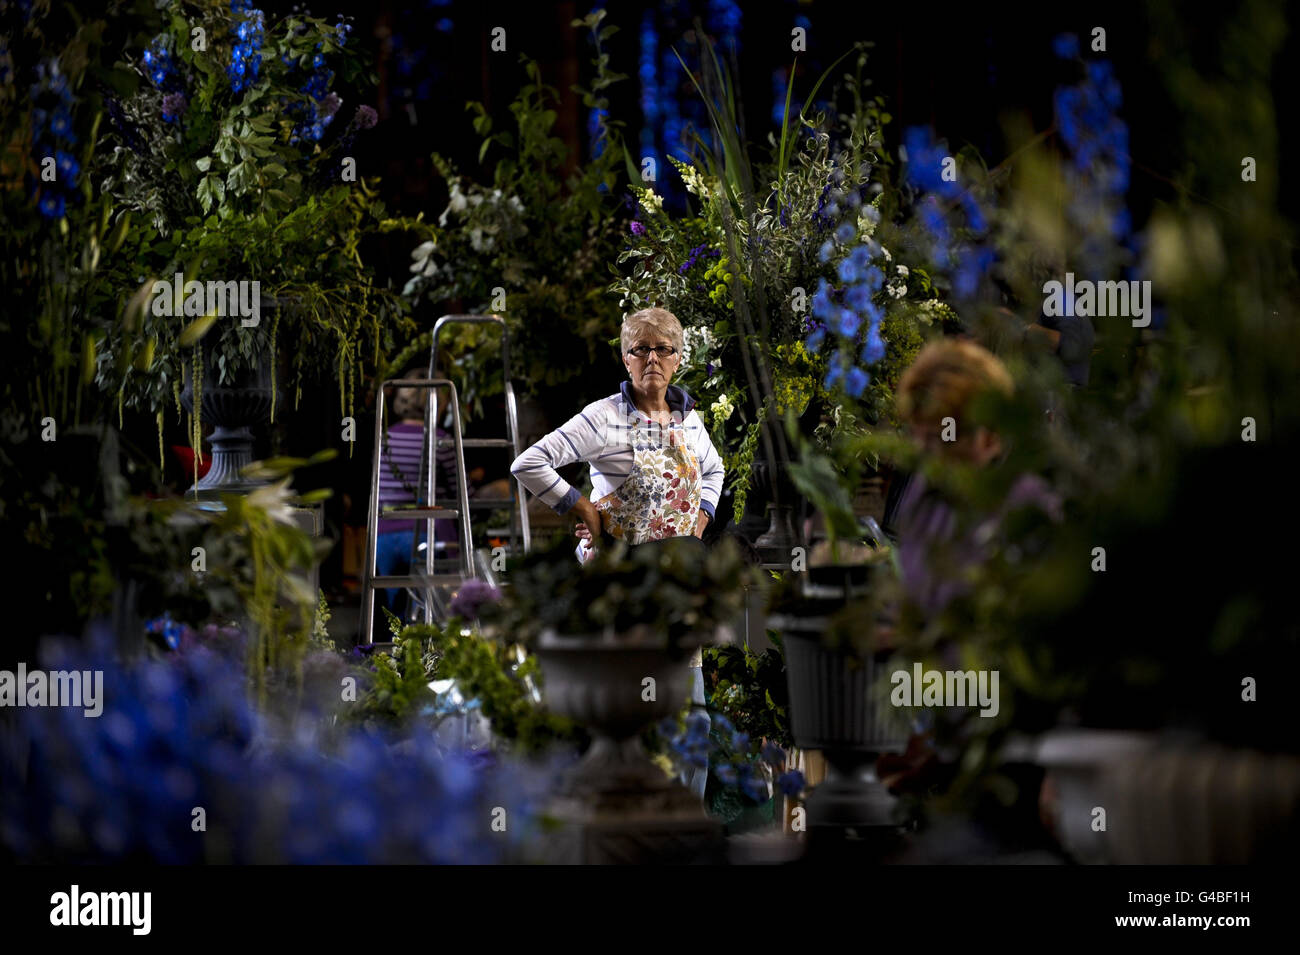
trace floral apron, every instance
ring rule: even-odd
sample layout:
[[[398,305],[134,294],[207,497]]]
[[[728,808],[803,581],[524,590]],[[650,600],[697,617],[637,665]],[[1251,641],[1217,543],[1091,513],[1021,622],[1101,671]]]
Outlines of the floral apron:
[[[649,429],[642,426],[643,418],[638,414],[633,420],[632,442],[634,457],[631,470],[627,478],[617,489],[594,503],[600,512],[604,529],[612,537],[633,544],[679,536],[693,536],[697,522],[702,489],[697,454],[688,446],[682,425],[675,421],[668,427],[668,444],[662,443],[662,428],[657,442]]]

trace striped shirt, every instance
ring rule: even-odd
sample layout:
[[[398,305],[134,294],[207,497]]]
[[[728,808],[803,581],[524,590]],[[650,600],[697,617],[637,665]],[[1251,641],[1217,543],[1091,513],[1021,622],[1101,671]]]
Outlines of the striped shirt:
[[[648,421],[632,402],[631,381],[624,381],[620,392],[592,403],[556,430],[549,433],[515,459],[510,471],[526,488],[561,515],[571,510],[579,498],[579,492],[561,477],[555,469],[579,460],[590,464],[593,502],[616,490],[630,474],[634,458],[631,438],[634,422],[653,439],[667,443],[667,428]],[[694,400],[678,385],[667,386],[666,402],[672,410],[673,426],[683,428],[688,444],[698,456],[702,487],[700,508],[712,521],[723,486],[724,466],[696,410]]]
[[[387,445],[381,449],[379,492],[380,511],[387,506],[416,503],[422,480],[424,456],[424,426],[419,423],[400,422],[389,426]],[[435,495],[440,506],[448,506],[440,499],[456,487],[456,457],[454,448],[449,446],[437,449],[436,458],[439,477]],[[413,530],[424,527],[424,521],[380,519],[378,529],[380,534]],[[456,521],[449,519],[441,519],[436,522],[435,533],[437,541],[456,540]],[[435,432],[439,439],[450,437],[439,427]]]

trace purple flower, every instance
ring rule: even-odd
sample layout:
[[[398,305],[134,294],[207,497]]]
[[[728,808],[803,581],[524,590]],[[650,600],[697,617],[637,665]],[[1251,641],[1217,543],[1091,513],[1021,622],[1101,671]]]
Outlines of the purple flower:
[[[452,600],[449,609],[452,614],[467,618],[477,618],[485,604],[498,602],[501,598],[501,591],[484,582],[472,577],[461,586]]]
[[[642,236],[646,234],[646,229],[643,223],[634,220],[630,224],[630,230],[633,235]]]
[[[368,129],[374,127],[378,120],[377,112],[371,107],[366,104],[358,108],[354,121],[358,128],[363,129]]]
[[[179,92],[165,94],[162,101],[162,114],[165,121],[170,122],[177,122],[187,109],[188,101],[184,94]]]
[[[327,119],[332,118],[341,106],[341,100],[336,92],[330,92],[321,101],[319,105],[319,113],[321,117]]]

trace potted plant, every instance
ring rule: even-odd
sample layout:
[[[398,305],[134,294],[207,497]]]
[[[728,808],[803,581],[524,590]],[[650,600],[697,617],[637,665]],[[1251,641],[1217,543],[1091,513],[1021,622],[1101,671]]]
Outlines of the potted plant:
[[[356,135],[376,122],[375,110],[362,105],[347,119],[334,84],[335,65],[348,82],[364,77],[349,40],[350,25],[297,14],[272,21],[246,1],[203,0],[172,9],[165,27],[133,62],[143,79],[134,92],[110,100],[105,148],[90,171],[110,198],[123,253],[106,264],[110,284],[128,307],[106,310],[97,330],[96,381],[124,408],[152,413],[161,434],[165,409],[189,407],[192,443],[198,448],[203,420],[215,422],[214,461],[200,488],[208,492],[239,485],[239,469],[251,455],[250,424],[274,418],[287,396],[296,406],[308,375],[327,370],[338,379],[340,419],[350,413],[362,376],[408,324],[399,295],[377,283],[359,253],[364,236],[396,226],[350,155]]]
[[[589,729],[594,741],[579,763],[567,773],[554,810],[580,839],[567,848],[588,861],[628,861],[643,854],[662,859],[696,851],[717,834],[696,800],[649,759],[639,736],[648,725],[680,711],[689,697],[690,657],[704,644],[729,639],[745,605],[744,587],[753,572],[728,540],[709,550],[696,538],[671,538],[634,548],[616,541],[583,565],[575,561],[565,541],[518,558],[506,574],[506,596],[483,617],[488,634],[527,645],[539,658],[547,707]]]

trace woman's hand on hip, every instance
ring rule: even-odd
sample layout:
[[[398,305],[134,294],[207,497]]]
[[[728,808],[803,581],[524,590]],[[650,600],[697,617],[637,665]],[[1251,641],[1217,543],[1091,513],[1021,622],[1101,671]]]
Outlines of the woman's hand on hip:
[[[573,511],[580,520],[575,529],[575,533],[586,540],[588,547],[594,546],[595,540],[600,536],[602,528],[602,519],[599,511],[591,500],[582,497],[575,505]]]

